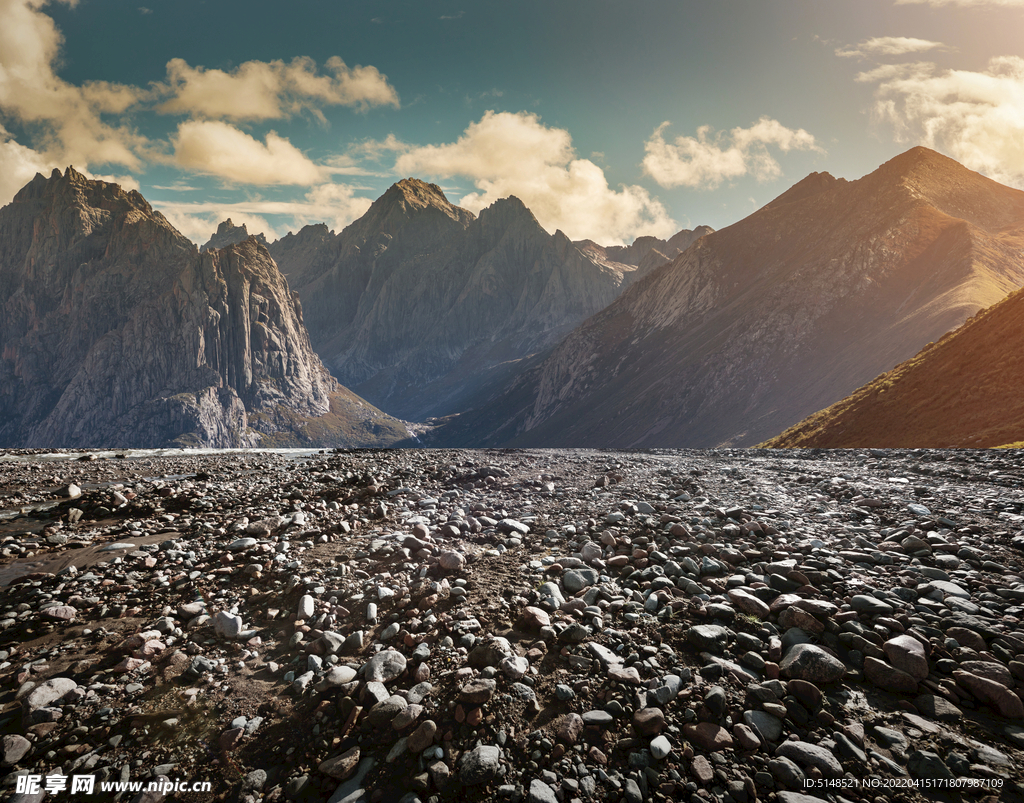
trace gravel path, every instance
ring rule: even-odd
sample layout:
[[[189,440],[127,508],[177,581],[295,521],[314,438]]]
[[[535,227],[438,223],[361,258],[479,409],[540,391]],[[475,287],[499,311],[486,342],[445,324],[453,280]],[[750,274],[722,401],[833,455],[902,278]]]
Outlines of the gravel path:
[[[1024,788],[1024,579],[1024,459],[1016,451],[828,451],[342,450],[295,453],[0,455],[0,735],[1,792],[10,800],[71,800],[69,791],[31,793],[31,776],[93,776],[99,800],[354,801],[780,801],[1021,799]],[[99,792],[101,783],[154,780],[211,782],[212,792]]]

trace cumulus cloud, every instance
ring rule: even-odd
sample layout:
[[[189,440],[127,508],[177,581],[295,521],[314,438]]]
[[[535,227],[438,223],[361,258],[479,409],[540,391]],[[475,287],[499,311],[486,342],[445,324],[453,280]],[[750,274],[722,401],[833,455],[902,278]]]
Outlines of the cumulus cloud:
[[[322,118],[321,105],[344,105],[365,109],[371,106],[399,106],[398,93],[374,66],[349,67],[336,55],[326,62],[327,74],[320,74],[313,59],[306,57],[295,58],[289,64],[279,60],[269,62],[249,61],[230,72],[191,66],[182,59],[173,59],[167,65],[168,83],[159,86],[158,91],[172,96],[157,107],[159,111],[170,114],[186,114],[210,119],[258,120],[281,119],[304,110]]]
[[[0,204],[37,171],[72,165],[85,174],[97,166],[130,182],[117,168],[139,171],[150,161],[170,162],[186,170],[215,175],[232,181],[259,184],[320,184],[333,172],[358,172],[357,165],[316,165],[289,142],[272,131],[261,140],[221,121],[267,121],[305,112],[324,120],[321,107],[340,105],[363,109],[373,106],[399,106],[398,94],[374,66],[348,66],[337,56],[328,59],[321,71],[313,60],[302,56],[291,61],[248,62],[229,72],[192,66],[179,58],[167,63],[167,81],[146,88],[104,81],[71,84],[56,75],[63,39],[52,18],[42,12],[48,0],[0,0],[0,112],[5,120],[19,125],[28,140],[0,131]],[[154,142],[138,132],[130,116],[155,110],[192,117],[179,126],[169,142]],[[74,6],[78,0],[50,0]],[[173,158],[165,155],[173,147]]]
[[[220,121],[199,121],[191,120],[179,124],[177,131],[171,138],[174,150],[173,162],[180,167],[234,182],[259,185],[282,184],[313,184],[324,180],[324,170],[315,164],[286,139],[271,131],[262,142],[228,123]]]
[[[459,199],[460,205],[476,212],[509,195],[515,195],[529,207],[543,227],[551,230],[560,229],[572,239],[589,238],[607,244],[620,243],[645,233],[668,238],[677,228],[661,203],[640,186],[622,186],[617,190],[610,188],[602,169],[589,160],[577,158],[568,131],[544,125],[536,114],[487,111],[479,121],[470,124],[455,143],[410,147],[391,141],[386,148],[399,152],[395,167],[396,174],[449,178],[458,176],[470,179],[478,190]]]
[[[940,68],[932,63],[890,65],[860,74],[858,81],[876,84],[874,112],[876,119],[892,124],[898,141],[922,144],[944,152],[968,167],[1004,183],[1024,186],[1024,59],[1015,55],[991,58],[985,70],[978,72]]]
[[[751,174],[759,181],[774,179],[781,175],[781,167],[768,150],[770,146],[785,152],[792,150],[809,150],[823,153],[812,135],[803,129],[793,130],[773,119],[763,116],[750,128],[734,128],[727,133],[714,134],[710,126],[698,127],[696,137],[679,136],[672,142],[667,142],[662,134],[670,122],[662,123],[645,144],[646,155],[643,161],[645,172],[663,187],[687,186],[696,188],[713,189],[725,181]]]
[[[0,202],[7,203],[38,171],[47,175],[51,167],[45,156],[14,141],[4,128],[0,125]]]
[[[128,125],[112,123],[104,119],[103,114],[119,114],[139,102],[147,93],[136,87],[106,82],[90,82],[80,86],[69,84],[57,76],[54,68],[63,39],[52,19],[40,11],[46,0],[0,0],[0,103],[0,110],[42,132],[35,150],[47,164],[74,164],[84,170],[91,163],[120,165],[134,170],[142,166],[138,153],[147,141]],[[13,144],[5,137],[5,151],[10,158]]]
[[[305,225],[323,222],[337,232],[365,213],[371,203],[370,199],[355,196],[353,188],[346,185],[326,183],[311,188],[300,201],[271,201],[258,199],[232,203],[202,202],[195,203],[154,201],[153,206],[164,214],[178,230],[198,244],[206,243],[221,221],[230,218],[237,225],[245,224],[250,234],[263,232],[271,242],[289,230],[296,231]],[[268,220],[271,216],[282,220],[279,225],[272,225]]]
[[[915,38],[903,37],[875,37],[865,40],[857,45],[844,48],[837,48],[835,52],[837,56],[867,58],[872,57],[914,54],[945,47],[942,43]]]

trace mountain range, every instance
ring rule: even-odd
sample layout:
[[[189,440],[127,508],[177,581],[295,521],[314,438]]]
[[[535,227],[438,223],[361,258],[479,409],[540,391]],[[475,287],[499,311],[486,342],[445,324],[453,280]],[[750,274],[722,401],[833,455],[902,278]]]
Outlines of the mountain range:
[[[0,443],[6,446],[235,446],[358,443],[383,446],[409,437],[405,426],[339,386],[312,351],[297,302],[267,251],[256,238],[201,254],[135,191],[88,179],[71,168],[33,179],[0,214]]]
[[[616,301],[572,331],[548,357],[434,435],[439,441],[523,446],[694,447],[755,445],[845,396],[1024,284],[1020,240],[1024,227],[1024,193],[1002,186],[926,148],[913,148],[856,182],[814,173],[744,220],[699,239],[680,255],[628,288]]]
[[[1010,357],[1021,295],[1008,295],[1024,284],[1024,193],[998,184],[926,148],[914,148],[854,182],[815,172],[745,219],[722,230],[687,229],[667,240],[642,236],[630,245],[607,246],[547,232],[517,197],[504,198],[476,215],[449,202],[439,187],[409,177],[392,186],[357,220],[336,234],[320,223],[271,243],[226,220],[200,251],[137,193],[68,171],[36,176],[0,214],[0,444],[6,446],[142,446],[367,445],[669,447],[747,446],[796,427],[769,445],[978,445],[1024,438],[998,419],[1013,409]],[[968,399],[977,413],[957,433],[938,424]],[[977,366],[977,354],[997,355]]]
[[[572,243],[560,230],[550,235],[518,198],[508,196],[475,215],[450,203],[438,186],[404,178],[373,203],[365,215],[336,235],[319,226],[309,226],[272,244],[269,250],[301,298],[313,346],[339,381],[391,413],[412,420],[461,412],[473,394],[520,369],[516,362],[552,348],[571,329],[612,302],[637,273],[663,263],[707,230],[679,232],[670,242],[645,237],[630,246],[604,249],[592,242]]]

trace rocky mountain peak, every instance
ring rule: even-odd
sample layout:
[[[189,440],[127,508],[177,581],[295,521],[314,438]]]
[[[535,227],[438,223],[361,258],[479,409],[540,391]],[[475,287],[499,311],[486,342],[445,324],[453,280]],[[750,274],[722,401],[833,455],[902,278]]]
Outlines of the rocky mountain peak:
[[[60,198],[60,204],[77,206],[82,208],[89,207],[111,211],[119,204],[133,207],[146,215],[154,214],[151,206],[137,190],[124,190],[119,184],[90,179],[69,166],[63,175],[58,168],[54,168],[48,178],[39,173],[14,196],[13,203],[25,203],[46,198]]]
[[[498,226],[504,228],[520,225],[527,225],[542,228],[534,215],[518,197],[511,195],[496,201],[490,206],[480,212],[479,221],[482,226],[489,227]]]
[[[233,245],[247,240],[250,236],[244,223],[239,226],[235,226],[230,217],[219,224],[216,232],[211,237],[200,249],[201,253]],[[264,233],[252,234],[264,247],[268,246]]]
[[[363,236],[371,236],[380,233],[392,235],[414,220],[419,221],[441,215],[464,227],[475,218],[471,213],[449,202],[440,187],[414,178],[406,178],[394,184],[372,204],[366,214],[352,225],[356,231],[361,231]]]

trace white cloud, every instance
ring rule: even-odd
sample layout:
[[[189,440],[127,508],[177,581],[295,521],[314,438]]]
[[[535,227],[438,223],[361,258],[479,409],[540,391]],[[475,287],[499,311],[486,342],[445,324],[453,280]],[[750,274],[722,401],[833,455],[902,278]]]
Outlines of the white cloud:
[[[256,120],[281,119],[305,110],[322,118],[320,105],[342,105],[362,108],[384,105],[399,107],[398,94],[384,76],[373,66],[348,67],[340,57],[333,56],[325,63],[330,76],[318,73],[315,61],[307,57],[294,58],[289,64],[279,60],[270,62],[248,61],[231,72],[190,66],[182,59],[174,59],[167,63],[168,81],[157,90],[172,96],[158,107],[159,111],[171,114],[188,114],[198,117],[215,119]]]
[[[0,201],[7,203],[26,184],[34,177],[37,172],[48,175],[52,167],[44,155],[13,141],[6,130],[0,125]]]
[[[622,186],[618,191],[610,188],[602,169],[591,161],[577,158],[568,131],[543,125],[536,114],[487,111],[478,122],[471,123],[455,143],[414,147],[404,146],[392,139],[381,147],[401,153],[395,164],[396,174],[449,178],[459,176],[470,179],[479,190],[461,198],[460,205],[476,212],[509,195],[515,195],[529,207],[542,226],[550,230],[560,229],[572,239],[590,238],[606,244],[619,243],[646,233],[668,238],[677,228],[661,203],[640,186]]]
[[[247,62],[231,72],[192,66],[177,58],[168,63],[167,82],[146,88],[103,81],[70,84],[56,73],[63,39],[52,18],[42,12],[48,0],[0,0],[0,116],[21,126],[30,138],[18,142],[5,129],[0,134],[0,203],[5,203],[34,172],[73,165],[84,174],[98,167],[109,173],[119,169],[143,170],[149,161],[171,162],[184,169],[215,175],[232,181],[260,184],[319,184],[331,173],[358,173],[358,165],[340,163],[317,166],[288,141],[271,131],[261,140],[212,118],[255,121],[283,118],[303,111],[323,119],[322,106],[341,105],[364,109],[374,105],[399,106],[398,95],[385,77],[373,66],[348,67],[337,55],[327,60],[321,72],[313,60],[302,56],[291,61]],[[167,158],[168,142],[154,142],[138,132],[128,114],[155,110],[200,118],[181,123],[171,140],[175,156]],[[78,0],[49,0],[74,5]],[[119,174],[124,183],[135,180]]]
[[[930,63],[888,66],[860,74],[858,80],[867,83],[877,83],[874,112],[877,119],[891,123],[898,141],[922,144],[944,152],[968,167],[1002,182],[1024,187],[1024,59],[1015,55],[991,58],[986,69],[980,72],[944,69]]]
[[[724,181],[752,174],[759,182],[776,178],[783,173],[778,163],[768,150],[769,145],[785,152],[792,150],[810,150],[823,153],[812,135],[802,129],[790,129],[773,119],[764,116],[749,128],[735,128],[727,133],[713,134],[710,126],[698,127],[696,137],[679,136],[672,142],[665,141],[663,133],[670,123],[662,123],[645,144],[646,155],[643,161],[645,172],[663,187],[685,186],[713,189]]]
[[[102,174],[86,173],[87,178],[118,184],[125,190],[140,190],[140,184],[134,176],[128,175],[106,175]]]
[[[301,201],[270,201],[258,199],[232,203],[200,202],[194,203],[153,201],[153,206],[164,214],[177,229],[198,244],[206,243],[221,221],[230,218],[237,225],[245,224],[251,235],[262,231],[271,242],[289,230],[296,231],[305,225],[323,222],[337,232],[365,213],[371,203],[370,199],[354,196],[354,189],[346,185],[326,183],[311,188]],[[268,217],[283,218],[282,224],[275,226],[268,222]]]
[[[258,185],[281,184],[314,184],[323,180],[325,171],[314,163],[286,139],[272,131],[268,133],[264,144],[234,126],[220,121],[199,121],[191,120],[179,124],[177,131],[171,138],[174,148],[173,163],[183,168],[237,182]]]
[[[1024,8],[1024,0],[896,0],[896,5],[928,5],[934,7],[954,6],[961,7],[975,7],[990,6],[1015,7]]]
[[[73,164],[84,172],[92,164],[117,164],[134,170],[142,166],[138,153],[147,140],[127,125],[113,124],[103,119],[103,114],[120,114],[141,100],[147,94],[140,88],[105,82],[90,82],[80,86],[69,84],[56,75],[54,68],[63,38],[51,19],[39,10],[46,0],[0,0],[0,111],[42,132],[36,151],[49,166]],[[8,160],[13,149],[8,141],[5,146]]]
[[[871,57],[915,54],[938,48],[946,48],[942,43],[933,41],[906,37],[875,37],[864,41],[853,47],[839,48],[835,50],[836,55],[842,57],[857,57],[866,58]]]

